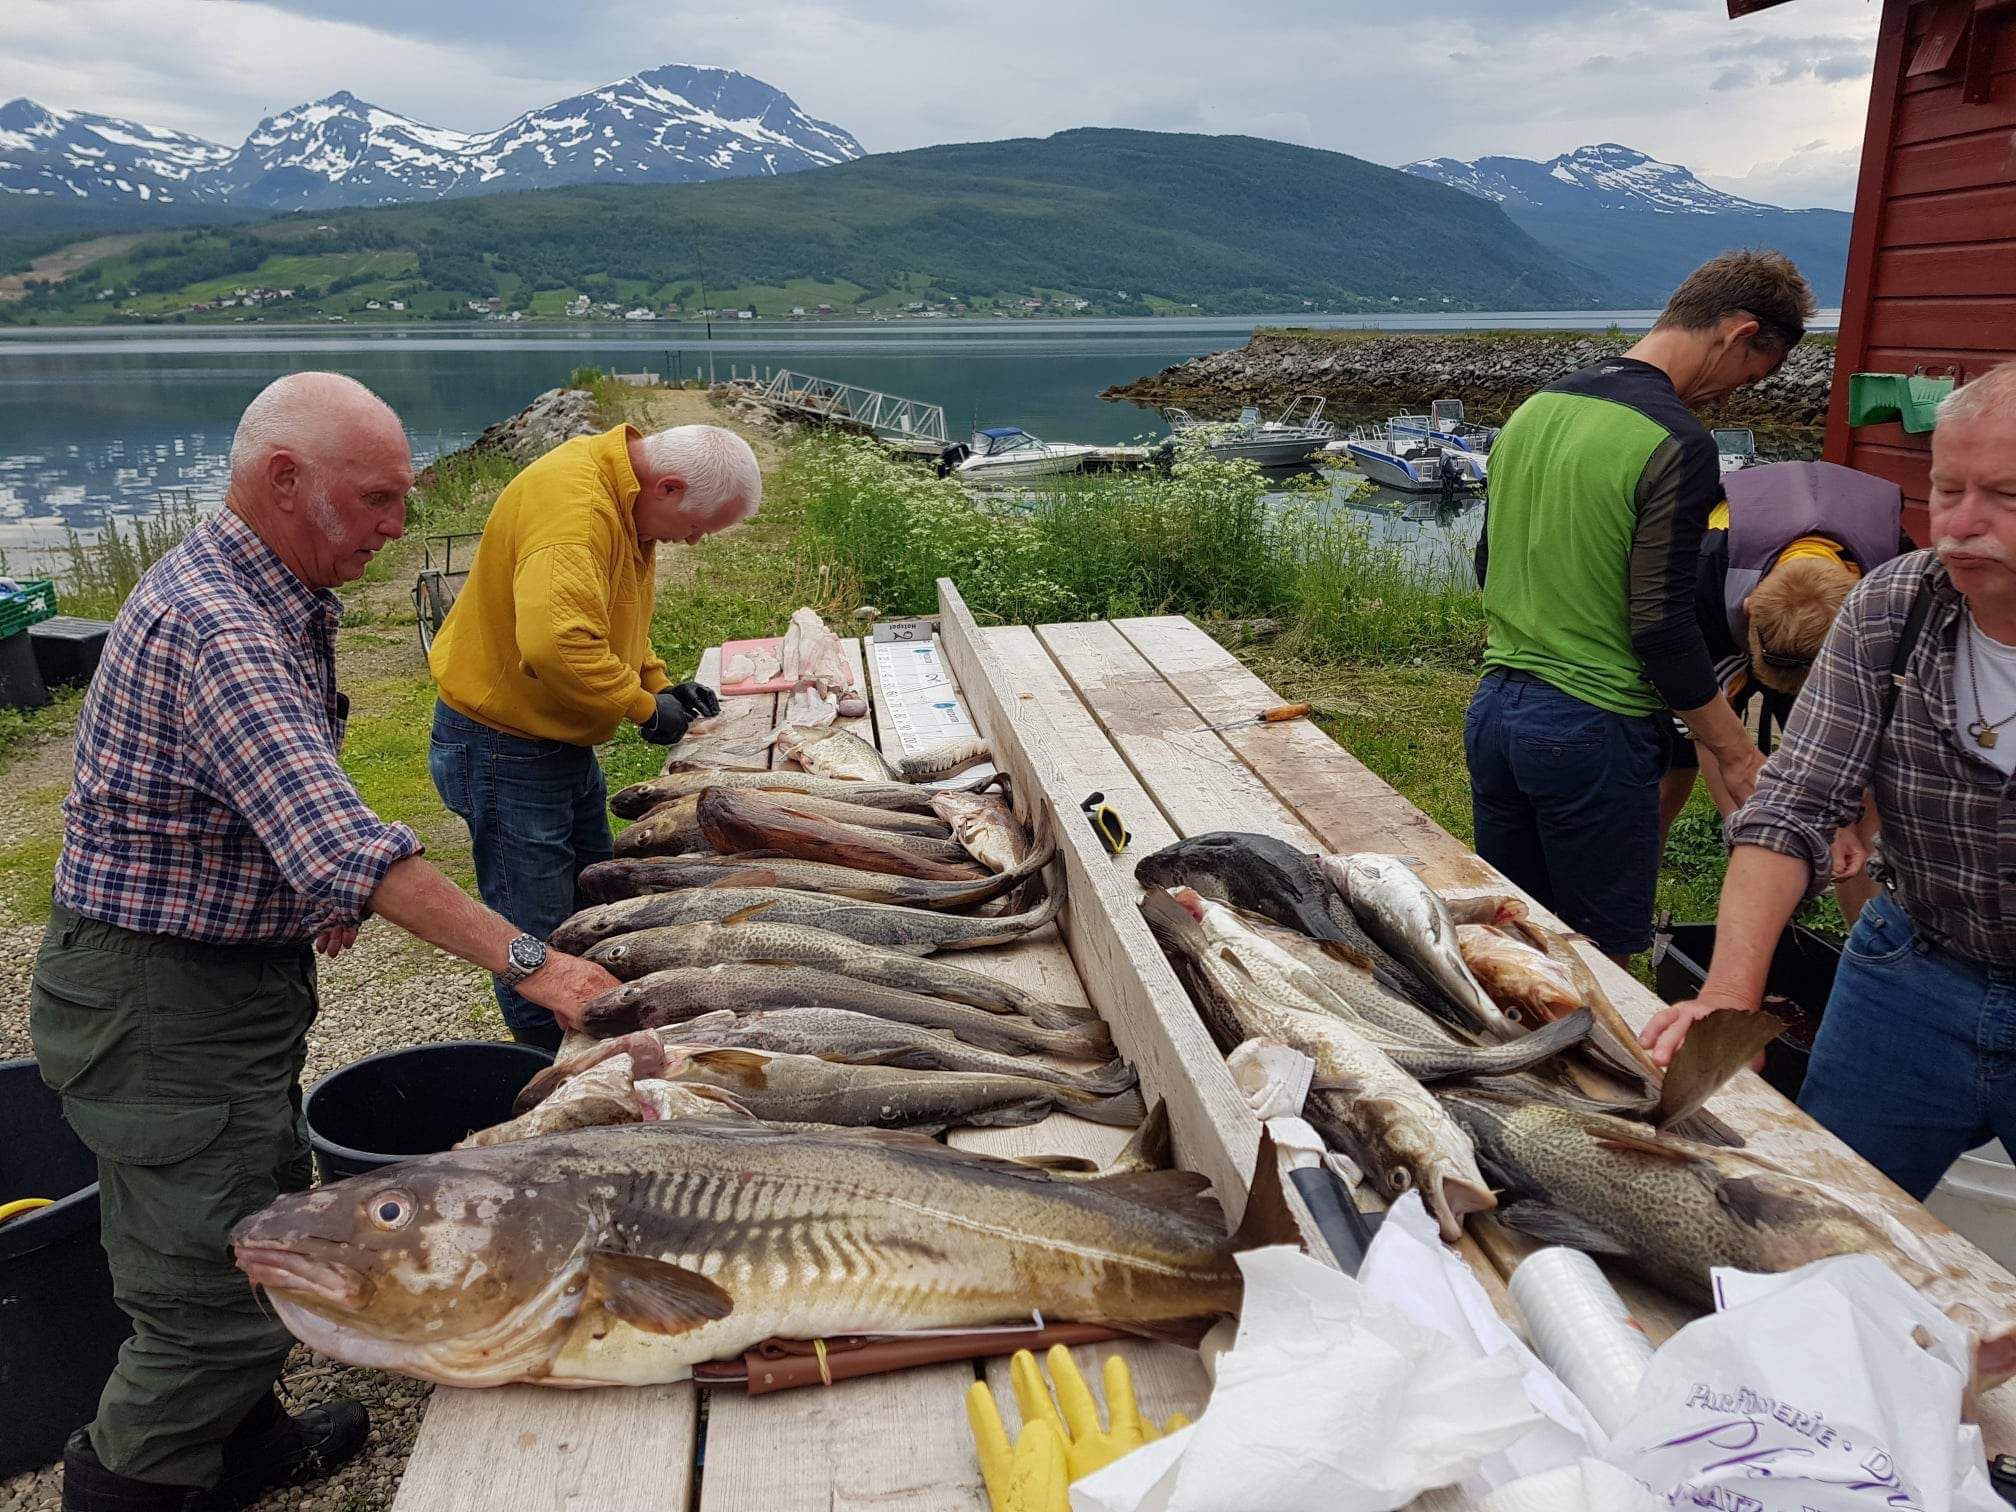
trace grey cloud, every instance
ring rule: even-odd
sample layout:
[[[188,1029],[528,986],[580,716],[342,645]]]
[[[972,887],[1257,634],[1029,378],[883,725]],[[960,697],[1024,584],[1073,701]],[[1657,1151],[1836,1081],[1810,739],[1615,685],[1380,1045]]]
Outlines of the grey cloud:
[[[330,0],[143,0],[159,20],[145,37],[71,25],[64,0],[0,0],[0,99],[24,93],[58,107],[108,109],[236,144],[262,115],[341,88],[425,121],[465,130],[497,125],[524,110],[662,62],[738,67],[788,92],[807,111],[849,129],[873,150],[1048,133],[1085,124],[1268,135],[1384,162],[1497,153],[1544,158],[1586,142],[1617,140],[1669,160],[1743,176],[1761,153],[1822,133],[1851,144],[1862,123],[1859,103],[1814,105],[1816,88],[1867,68],[1874,19],[1864,0],[1809,0],[1733,24],[1714,0],[1436,0],[1429,11],[1384,0],[1268,0],[1241,8],[1210,0],[1086,4],[1084,0],[1024,0],[1010,11],[965,0],[778,0],[737,8],[690,0]],[[219,45],[177,46],[171,36],[227,37],[250,30],[284,66]],[[1797,64],[1806,82],[1776,88],[1765,82]],[[1423,66],[1362,67],[1380,56]],[[139,7],[142,0],[99,0],[105,7]],[[1712,79],[1717,107],[1702,108]]]

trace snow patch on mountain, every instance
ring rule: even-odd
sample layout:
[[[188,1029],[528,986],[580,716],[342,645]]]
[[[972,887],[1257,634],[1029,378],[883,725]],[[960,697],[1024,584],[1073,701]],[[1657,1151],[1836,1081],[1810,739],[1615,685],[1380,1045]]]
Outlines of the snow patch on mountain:
[[[1767,213],[1779,208],[1734,196],[1708,186],[1682,165],[1664,162],[1614,142],[1581,146],[1543,163],[1515,157],[1488,156],[1469,161],[1451,158],[1426,159],[1404,165],[1402,171],[1442,183],[1510,208],[1557,209],[1640,209],[1672,214],[1710,215]]]
[[[206,201],[258,208],[288,209],[393,203],[588,182],[677,183],[745,175],[780,174],[848,161],[864,155],[860,144],[842,128],[807,115],[782,91],[738,71],[669,64],[526,113],[490,132],[463,132],[423,123],[342,91],[267,117],[237,149],[108,117],[52,111],[23,98],[0,107],[0,193],[66,194],[77,198]]]

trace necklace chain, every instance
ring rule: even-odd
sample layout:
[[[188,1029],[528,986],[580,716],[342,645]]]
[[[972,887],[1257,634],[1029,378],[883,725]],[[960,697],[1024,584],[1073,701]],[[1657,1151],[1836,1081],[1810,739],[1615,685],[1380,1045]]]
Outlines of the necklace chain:
[[[1981,683],[1976,656],[1975,637],[1979,632],[1970,613],[1966,618],[1967,662],[1977,713],[1967,727],[1967,733],[1983,748],[1992,748],[1998,742],[1998,729],[2016,719],[2016,710],[1991,724],[1985,720],[1985,707],[1982,702]]]

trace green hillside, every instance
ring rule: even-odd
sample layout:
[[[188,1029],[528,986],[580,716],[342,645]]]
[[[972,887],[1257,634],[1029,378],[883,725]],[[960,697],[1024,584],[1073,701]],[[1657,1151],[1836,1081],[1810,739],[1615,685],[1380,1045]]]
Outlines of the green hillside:
[[[189,307],[220,288],[293,287],[291,301],[258,305],[256,318],[473,318],[471,299],[534,315],[562,314],[575,296],[626,306],[745,309],[768,315],[828,304],[838,313],[931,305],[977,312],[1042,300],[1044,309],[1111,313],[1580,307],[1599,304],[1614,291],[1522,232],[1492,203],[1341,154],[1256,139],[1086,129],[1049,137],[925,148],[787,176],[662,187],[561,189],[368,210],[306,213],[252,226],[163,236],[98,269],[0,310],[0,320],[247,319],[244,305],[197,312]]]

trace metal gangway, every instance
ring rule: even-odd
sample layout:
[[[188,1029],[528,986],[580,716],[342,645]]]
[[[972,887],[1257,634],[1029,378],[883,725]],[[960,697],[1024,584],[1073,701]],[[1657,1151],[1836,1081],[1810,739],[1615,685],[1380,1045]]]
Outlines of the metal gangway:
[[[770,376],[761,393],[762,401],[776,409],[824,421],[852,423],[881,436],[945,446],[949,443],[942,406],[924,403],[864,387],[783,369]]]

